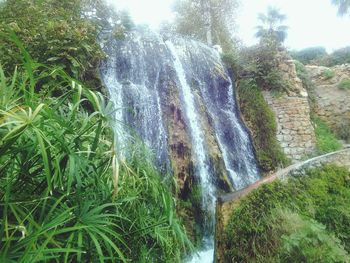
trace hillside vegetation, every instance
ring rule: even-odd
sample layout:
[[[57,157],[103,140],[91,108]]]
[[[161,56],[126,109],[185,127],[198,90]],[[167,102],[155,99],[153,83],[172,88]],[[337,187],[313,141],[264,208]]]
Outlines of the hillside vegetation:
[[[276,181],[272,183],[263,185],[257,189],[252,191],[248,196],[241,200],[239,205],[232,213],[225,231],[224,241],[226,254],[226,262],[285,262],[350,262],[350,208],[349,204],[350,196],[350,174],[347,169],[334,166],[326,166],[307,171],[305,176],[298,178],[291,178],[286,182]]]
[[[101,93],[93,90],[101,90],[101,84],[97,74],[98,62],[103,56],[96,39],[100,22],[84,16],[84,6],[88,1],[6,1],[0,8],[1,21],[0,28],[0,182],[0,262],[180,262],[184,254],[192,248],[184,229],[177,218],[174,201],[170,190],[173,183],[164,181],[153,165],[152,157],[141,142],[130,141],[128,158],[122,158],[115,150],[115,139],[113,133],[113,107]]]

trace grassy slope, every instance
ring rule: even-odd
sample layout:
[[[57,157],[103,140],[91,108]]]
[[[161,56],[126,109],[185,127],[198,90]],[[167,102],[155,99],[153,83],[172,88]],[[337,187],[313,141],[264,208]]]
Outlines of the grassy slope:
[[[236,262],[348,262],[350,249],[350,174],[346,169],[333,166],[328,166],[307,171],[307,177],[291,179],[286,183],[278,181],[264,185],[255,190],[242,200],[239,207],[232,212],[228,225],[225,230],[224,242],[226,247],[226,259],[228,263],[234,258]]]

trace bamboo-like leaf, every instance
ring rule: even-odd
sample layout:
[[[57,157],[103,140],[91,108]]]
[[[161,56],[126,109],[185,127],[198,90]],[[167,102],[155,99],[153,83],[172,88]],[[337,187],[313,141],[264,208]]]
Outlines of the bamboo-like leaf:
[[[52,186],[50,165],[47,152],[44,141],[41,134],[40,133],[37,129],[34,129],[34,130],[36,134],[40,149],[40,153],[41,153],[43,159],[44,169],[45,171],[48,188],[49,193],[52,193]]]

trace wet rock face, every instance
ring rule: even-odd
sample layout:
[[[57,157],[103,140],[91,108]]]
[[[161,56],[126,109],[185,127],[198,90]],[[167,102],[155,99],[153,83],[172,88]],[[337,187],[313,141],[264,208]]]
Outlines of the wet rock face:
[[[350,80],[350,64],[343,64],[345,65],[340,65],[330,68],[318,66],[305,66],[315,87],[316,99],[316,114],[330,126],[333,131],[337,133],[343,131],[341,129],[350,130],[350,89],[340,89],[339,86],[342,81]]]
[[[181,108],[181,104],[178,92],[177,93],[176,83],[170,80],[167,83],[167,90],[163,94],[166,99],[166,102],[163,108],[163,116],[165,116],[166,126],[169,135],[168,137],[169,153],[173,171],[177,181],[178,186],[180,190],[180,197],[185,200],[191,191],[191,187],[193,182],[193,178],[192,176],[194,172],[191,157],[191,153],[192,149],[188,132],[188,128],[185,122],[185,117]]]
[[[124,139],[122,135],[123,131],[133,130],[146,144],[153,151],[156,163],[158,167],[175,175],[180,189],[180,195],[185,198],[189,192],[195,180],[203,181],[217,191],[227,191],[245,186],[258,178],[258,172],[253,150],[249,136],[242,125],[234,98],[234,87],[216,51],[198,42],[176,38],[165,41],[158,34],[142,29],[131,33],[122,40],[118,40],[111,37],[105,42],[105,50],[109,57],[102,66],[102,76],[117,110],[115,116],[117,122],[126,124],[127,128],[121,126],[115,131],[119,140],[119,144],[123,145]],[[208,180],[199,176],[203,171],[208,174]]]

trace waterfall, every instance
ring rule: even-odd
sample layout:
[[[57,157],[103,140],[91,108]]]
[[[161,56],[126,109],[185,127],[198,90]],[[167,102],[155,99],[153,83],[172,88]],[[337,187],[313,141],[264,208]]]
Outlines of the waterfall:
[[[121,148],[127,147],[127,133],[133,132],[144,141],[154,154],[156,165],[161,169],[174,172],[184,189],[193,174],[201,186],[202,198],[202,209],[205,213],[203,224],[204,237],[201,250],[188,261],[193,262],[213,262],[214,248],[214,224],[216,195],[231,188],[240,189],[259,179],[259,174],[250,138],[240,119],[238,108],[235,101],[234,84],[222,63],[219,55],[215,50],[195,41],[176,37],[164,41],[158,34],[144,29],[138,29],[131,33],[124,39],[109,38],[104,48],[108,56],[101,69],[102,76],[116,109],[115,118],[119,124],[115,131]]]

